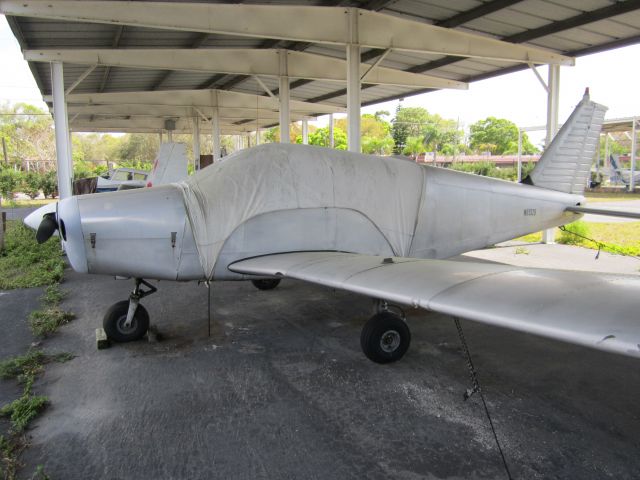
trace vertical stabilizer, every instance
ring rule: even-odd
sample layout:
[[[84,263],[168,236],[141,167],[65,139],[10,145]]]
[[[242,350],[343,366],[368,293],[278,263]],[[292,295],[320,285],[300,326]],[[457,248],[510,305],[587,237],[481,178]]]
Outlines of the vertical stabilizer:
[[[523,182],[536,186],[566,193],[582,194],[588,180],[592,163],[598,147],[600,132],[607,108],[590,100],[588,89],[583,98],[544,153],[533,171]]]

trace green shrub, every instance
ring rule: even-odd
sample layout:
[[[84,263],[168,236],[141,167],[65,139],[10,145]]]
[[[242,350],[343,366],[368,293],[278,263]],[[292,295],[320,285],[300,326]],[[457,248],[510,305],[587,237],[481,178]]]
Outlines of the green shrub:
[[[557,242],[561,244],[574,245],[581,245],[587,241],[582,237],[589,237],[589,228],[587,223],[581,220],[579,220],[570,224],[566,225],[564,231],[562,231],[557,241]]]
[[[13,170],[12,168],[0,168],[0,194],[4,199],[9,200],[13,200],[13,194],[18,191],[18,187],[21,185],[22,177],[22,172]]]
[[[33,199],[39,195],[42,182],[41,177],[42,175],[37,172],[27,172],[23,177],[22,187],[21,188],[23,192]]]
[[[40,187],[45,197],[54,198],[57,194],[57,171],[49,171],[40,176]]]

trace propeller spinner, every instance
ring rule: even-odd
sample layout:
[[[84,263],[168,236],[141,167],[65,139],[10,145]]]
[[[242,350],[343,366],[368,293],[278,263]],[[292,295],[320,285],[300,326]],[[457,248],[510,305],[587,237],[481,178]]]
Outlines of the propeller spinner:
[[[55,213],[46,213],[38,227],[36,234],[36,239],[39,244],[46,242],[55,232],[59,228]]]

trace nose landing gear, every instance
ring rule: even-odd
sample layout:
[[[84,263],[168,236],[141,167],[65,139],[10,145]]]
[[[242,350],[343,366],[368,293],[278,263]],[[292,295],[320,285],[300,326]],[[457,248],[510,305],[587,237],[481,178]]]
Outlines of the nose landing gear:
[[[138,302],[143,298],[157,291],[157,288],[142,279],[135,278],[135,288],[131,293],[128,300],[123,300],[112,305],[107,311],[103,320],[103,328],[108,338],[113,341],[118,342],[128,342],[137,340],[143,337],[146,333],[149,327],[149,316],[147,310]],[[148,290],[142,290],[141,285],[147,286]]]

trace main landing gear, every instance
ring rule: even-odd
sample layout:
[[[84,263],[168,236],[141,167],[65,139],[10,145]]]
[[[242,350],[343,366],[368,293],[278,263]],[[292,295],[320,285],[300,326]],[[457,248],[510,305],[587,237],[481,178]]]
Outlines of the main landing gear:
[[[276,278],[274,279],[260,279],[251,281],[254,286],[255,287],[260,290],[271,290],[277,287],[281,280]]]
[[[377,312],[367,322],[362,329],[360,341],[362,350],[367,357],[374,362],[382,364],[394,362],[402,358],[408,349],[411,341],[411,336],[409,328],[405,321],[404,313],[399,307],[388,305],[383,301],[378,303]],[[390,307],[398,310],[399,314],[393,313]]]
[[[131,293],[128,300],[123,300],[112,305],[107,311],[103,320],[103,328],[108,338],[113,341],[118,342],[128,342],[140,339],[145,335],[149,327],[149,316],[147,310],[138,302],[143,298],[157,291],[157,288],[142,279],[135,278],[135,288]],[[147,286],[148,290],[142,290],[141,285]]]

